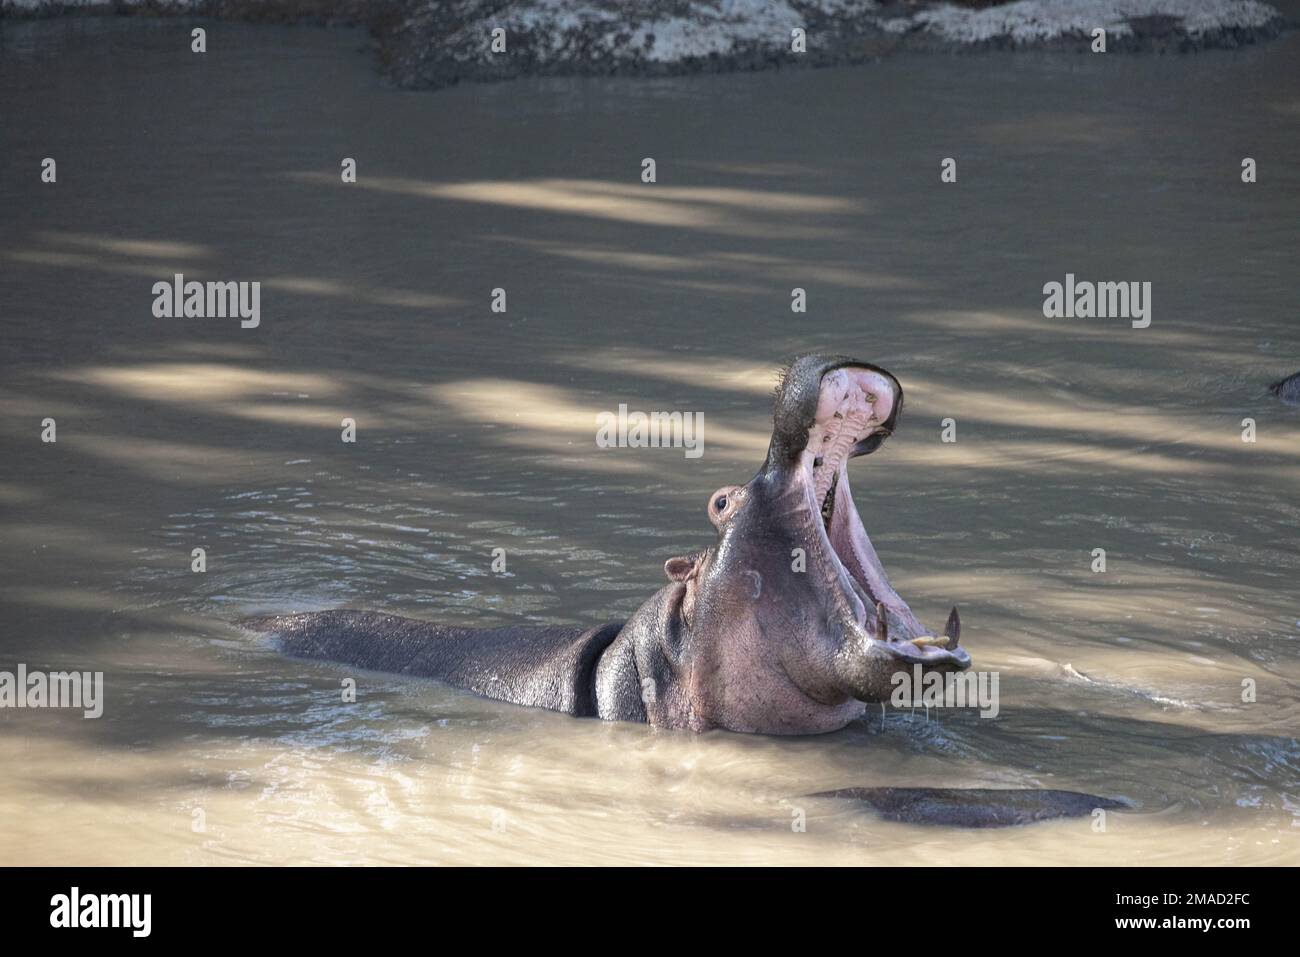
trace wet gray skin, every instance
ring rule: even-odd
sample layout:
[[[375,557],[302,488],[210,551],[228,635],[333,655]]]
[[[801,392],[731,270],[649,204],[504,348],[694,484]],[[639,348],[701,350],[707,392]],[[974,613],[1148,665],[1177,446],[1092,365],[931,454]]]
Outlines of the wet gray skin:
[[[885,820],[901,823],[973,828],[990,828],[1014,826],[1060,818],[1086,816],[1098,811],[1133,810],[1130,802],[1063,790],[961,788],[947,789],[887,788],[847,788],[813,794],[808,797],[829,798],[856,803],[873,811]]]
[[[670,581],[627,621],[589,629],[518,627],[484,630],[444,628],[430,623],[369,612],[337,611],[260,619],[247,624],[276,633],[286,654],[344,662],[356,667],[436,678],[499,700],[607,719],[648,722],[655,727],[785,734],[835,731],[861,715],[867,703],[888,700],[897,672],[964,670],[971,658],[958,644],[960,624],[954,608],[944,636],[930,635],[890,585],[858,516],[848,487],[847,462],[877,449],[894,429],[903,401],[902,387],[891,374],[867,363],[840,356],[808,355],[791,362],[776,393],[772,439],[765,463],[747,485],[722,488],[707,502],[708,516],[719,532],[716,544],[695,555],[670,559],[664,566]]]
[[[1300,372],[1296,373],[1269,386],[1269,391],[1285,403],[1300,406]]]

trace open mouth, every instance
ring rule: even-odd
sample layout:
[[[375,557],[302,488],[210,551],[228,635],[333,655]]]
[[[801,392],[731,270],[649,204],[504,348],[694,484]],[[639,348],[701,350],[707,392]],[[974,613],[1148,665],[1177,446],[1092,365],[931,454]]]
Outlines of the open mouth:
[[[943,635],[933,634],[921,624],[890,585],[861,520],[852,497],[847,471],[848,460],[873,450],[886,433],[900,397],[892,378],[872,370],[847,365],[826,373],[821,380],[817,411],[801,459],[809,510],[820,517],[816,525],[820,548],[813,550],[827,556],[822,572],[843,600],[841,606],[865,641],[903,661],[965,669],[970,666],[970,655],[959,646],[960,622],[954,608]]]

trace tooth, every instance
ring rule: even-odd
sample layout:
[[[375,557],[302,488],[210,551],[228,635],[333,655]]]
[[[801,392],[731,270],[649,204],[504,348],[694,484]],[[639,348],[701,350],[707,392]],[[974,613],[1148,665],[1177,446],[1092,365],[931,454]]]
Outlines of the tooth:
[[[947,647],[950,639],[946,636],[939,636],[929,635],[927,636],[922,636],[911,639],[912,643],[918,646],[936,645],[942,647]]]
[[[956,648],[959,644],[960,634],[960,619],[955,605],[951,611],[945,627],[945,634],[950,640],[950,647]]]
[[[877,626],[877,640],[882,641],[888,641],[888,631],[887,618],[883,604],[878,602],[876,606]]]

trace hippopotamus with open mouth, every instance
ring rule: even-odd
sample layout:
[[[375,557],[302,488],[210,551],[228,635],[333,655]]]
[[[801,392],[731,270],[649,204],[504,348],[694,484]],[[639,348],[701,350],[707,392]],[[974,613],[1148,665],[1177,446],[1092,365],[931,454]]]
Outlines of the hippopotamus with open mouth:
[[[886,701],[894,689],[891,679],[899,670],[964,670],[972,659],[959,645],[960,622],[954,608],[943,637],[927,631],[890,584],[853,503],[847,469],[849,459],[876,451],[892,432],[903,403],[902,386],[884,369],[846,357],[811,355],[794,360],[777,390],[772,439],[762,469],[745,485],[720,488],[707,502],[708,517],[718,530],[718,543],[696,555],[668,560],[664,569],[672,582],[643,605],[613,641],[596,668],[596,693],[601,716],[702,731],[715,727],[774,734],[804,734],[836,730],[861,715],[866,703]]]
[[[889,583],[852,500],[847,461],[874,452],[893,433],[904,399],[896,377],[875,365],[841,356],[805,355],[788,366],[776,392],[773,431],[766,460],[748,484],[721,488],[707,502],[707,515],[719,534],[715,545],[693,555],[670,558],[664,565],[669,581],[627,621],[592,628],[558,627],[453,628],[379,613],[346,610],[254,619],[244,624],[277,634],[283,651],[293,656],[342,662],[360,668],[434,678],[494,699],[585,716],[701,732],[712,729],[787,735],[833,732],[860,716],[868,703],[889,700],[897,673],[965,671],[972,660],[960,643],[960,621],[954,608],[942,636],[927,630]],[[1023,789],[846,788],[809,796],[855,802],[892,821],[969,827],[1007,826],[1130,806],[1125,802],[1067,791]]]
[[[724,487],[710,496],[706,513],[718,532],[716,544],[694,555],[671,558],[663,566],[670,581],[625,622],[591,628],[529,627],[461,629],[371,612],[334,611],[258,619],[246,624],[277,633],[284,652],[295,657],[326,659],[362,668],[435,678],[498,700],[606,719],[647,722],[655,727],[806,735],[837,730],[861,715],[868,703],[888,700],[895,672],[965,670],[972,661],[960,644],[960,621],[954,608],[942,636],[926,630],[890,584],[853,503],[847,469],[849,459],[876,451],[893,431],[904,400],[896,377],[875,365],[841,356],[807,355],[792,361],[776,391],[772,437],[764,465],[746,485]]]

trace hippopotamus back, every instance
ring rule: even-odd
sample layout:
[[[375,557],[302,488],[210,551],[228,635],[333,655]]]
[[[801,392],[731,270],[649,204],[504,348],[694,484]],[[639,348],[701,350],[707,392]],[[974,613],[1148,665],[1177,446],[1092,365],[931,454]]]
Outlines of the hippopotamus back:
[[[587,717],[598,716],[595,692],[595,668],[602,654],[620,632],[622,622],[585,629],[574,627],[514,627],[471,629],[442,626],[425,621],[366,611],[335,610],[250,620],[243,624],[273,633],[282,652],[293,657],[334,661],[369,670],[438,679],[490,698]]]

